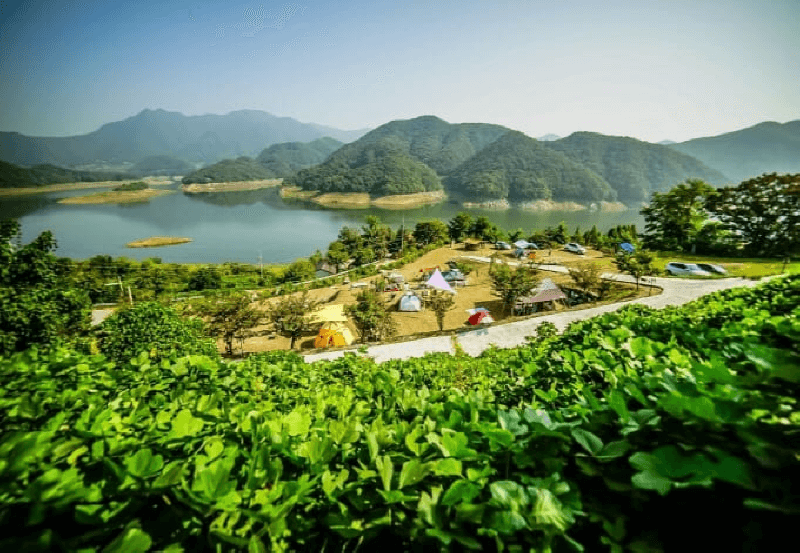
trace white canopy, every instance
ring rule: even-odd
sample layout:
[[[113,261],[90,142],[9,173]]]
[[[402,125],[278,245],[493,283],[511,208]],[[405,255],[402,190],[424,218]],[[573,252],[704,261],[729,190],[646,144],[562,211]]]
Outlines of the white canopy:
[[[447,291],[455,294],[455,292],[447,282],[446,282],[439,269],[436,269],[426,283],[427,286],[440,290]]]

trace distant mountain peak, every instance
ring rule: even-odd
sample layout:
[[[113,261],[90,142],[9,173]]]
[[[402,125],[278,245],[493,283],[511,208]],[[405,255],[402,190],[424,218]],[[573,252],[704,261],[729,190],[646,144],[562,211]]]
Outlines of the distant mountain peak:
[[[550,133],[544,135],[537,138],[537,140],[542,141],[552,141],[559,140],[561,137],[555,134]]]

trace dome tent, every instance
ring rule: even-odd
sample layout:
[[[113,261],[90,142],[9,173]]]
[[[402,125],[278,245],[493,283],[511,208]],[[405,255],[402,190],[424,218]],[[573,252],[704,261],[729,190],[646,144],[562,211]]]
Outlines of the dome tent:
[[[354,341],[354,336],[352,332],[346,324],[348,319],[344,313],[344,305],[338,304],[326,306],[313,313],[311,320],[322,323],[314,343],[314,347],[318,348],[351,345]]]
[[[414,294],[415,293],[409,291],[404,294],[401,298],[399,304],[399,311],[422,311],[422,303],[419,297]]]

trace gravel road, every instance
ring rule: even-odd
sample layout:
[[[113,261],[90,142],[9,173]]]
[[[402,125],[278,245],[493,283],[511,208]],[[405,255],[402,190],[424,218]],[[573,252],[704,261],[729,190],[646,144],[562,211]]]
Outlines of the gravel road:
[[[492,345],[502,348],[516,347],[526,343],[526,337],[534,335],[537,327],[544,322],[551,322],[562,332],[570,323],[614,311],[632,303],[643,304],[657,309],[672,305],[680,305],[720,290],[745,286],[751,287],[763,282],[737,278],[713,279],[714,280],[651,277],[642,280],[664,290],[661,294],[594,308],[560,312],[516,322],[470,330],[459,333],[455,339],[467,354],[475,357]],[[392,359],[404,359],[423,356],[432,352],[454,353],[453,339],[449,335],[404,342],[369,346],[366,355],[374,358],[377,363]],[[344,355],[343,349],[305,355],[306,362],[337,358]],[[626,275],[605,273],[602,277],[624,282],[636,283],[633,277]],[[539,269],[554,272],[568,273],[567,269],[557,265],[542,265]],[[488,263],[490,258],[470,257],[475,261]]]

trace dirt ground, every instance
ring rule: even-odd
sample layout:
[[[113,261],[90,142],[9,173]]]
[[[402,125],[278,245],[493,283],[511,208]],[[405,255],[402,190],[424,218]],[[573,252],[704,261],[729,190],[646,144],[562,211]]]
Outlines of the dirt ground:
[[[526,317],[512,317],[504,312],[500,299],[493,294],[488,263],[466,261],[475,268],[467,277],[467,286],[456,288],[455,305],[445,316],[444,332],[454,331],[467,328],[468,309],[479,307],[489,309],[497,324]],[[429,252],[416,261],[397,270],[404,278],[412,290],[422,283],[422,270],[435,267],[446,270],[448,260],[460,261],[464,255],[486,257],[498,252],[502,260],[516,262],[512,251],[498,251],[489,246],[476,251],[465,251],[463,244],[457,244],[452,248],[446,247]],[[381,293],[397,325],[398,333],[395,340],[438,333],[438,325],[433,311],[425,308],[419,312],[401,312],[396,308],[403,291]],[[309,291],[310,297],[326,305],[355,303],[360,289],[351,289],[352,282]],[[244,352],[249,352],[289,349],[290,339],[270,332],[271,326],[260,326],[255,331],[267,331],[267,335],[248,338],[244,341]],[[578,256],[568,252],[543,250],[537,253],[537,261],[548,264],[559,264],[569,267],[599,259],[604,255],[600,252],[587,249],[586,255]],[[541,270],[539,277],[552,279],[556,284],[569,284],[573,281],[568,275]],[[314,334],[299,338],[294,349],[307,351],[313,349]],[[633,285],[618,284],[619,288],[618,297],[632,298],[637,295]],[[373,283],[379,276],[360,279],[354,282]],[[258,305],[263,309],[275,299],[271,299]],[[638,295],[648,295],[648,290],[643,286]],[[354,336],[358,337],[355,327],[348,323]],[[566,308],[560,305],[556,305],[557,312]],[[591,304],[586,307],[592,307],[599,304]],[[581,309],[580,305],[572,309]]]

